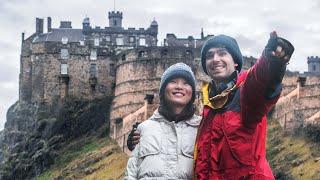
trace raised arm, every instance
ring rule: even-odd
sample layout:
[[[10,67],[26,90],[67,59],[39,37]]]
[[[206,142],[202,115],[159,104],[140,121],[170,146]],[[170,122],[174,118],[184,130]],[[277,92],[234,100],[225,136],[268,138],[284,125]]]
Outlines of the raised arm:
[[[288,41],[284,39],[277,36],[276,32],[271,32],[269,40],[262,54],[262,55],[254,66],[248,70],[248,74],[244,84],[240,89],[241,97],[241,112],[242,120],[245,125],[250,127],[255,126],[277,101],[282,89],[281,83],[286,69],[286,66],[290,59],[293,53],[294,49],[293,45]]]

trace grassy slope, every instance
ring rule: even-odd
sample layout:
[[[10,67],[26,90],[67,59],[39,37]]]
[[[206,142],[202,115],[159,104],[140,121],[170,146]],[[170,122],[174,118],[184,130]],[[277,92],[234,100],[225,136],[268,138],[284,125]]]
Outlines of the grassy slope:
[[[74,141],[65,146],[60,154],[62,154],[55,163],[54,166],[37,178],[38,180],[57,179],[105,179],[109,180],[114,179],[123,179],[128,156],[121,151],[114,141],[112,141],[108,138],[85,137]],[[284,136],[281,128],[277,121],[270,121],[269,124],[267,148],[267,157],[277,179],[320,179],[320,146],[306,141],[303,137],[293,136]]]
[[[60,154],[64,154],[58,158],[53,167],[52,167],[37,178],[37,180],[58,179],[104,179],[108,180],[117,179],[123,179],[128,156],[122,152],[115,142],[105,137],[103,138],[90,137],[86,138],[79,139],[65,146]]]
[[[285,136],[278,122],[272,119],[269,123],[268,133],[267,150],[267,157],[270,164],[277,179],[299,179],[303,180],[308,179],[320,179],[320,148],[319,144],[312,143],[301,136]]]

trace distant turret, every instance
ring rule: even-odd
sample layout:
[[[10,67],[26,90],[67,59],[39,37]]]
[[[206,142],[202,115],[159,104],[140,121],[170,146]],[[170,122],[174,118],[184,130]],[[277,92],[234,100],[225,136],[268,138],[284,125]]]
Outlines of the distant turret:
[[[109,23],[109,27],[116,27],[121,28],[122,26],[122,12],[116,11],[112,11],[108,13]]]
[[[91,28],[90,25],[90,21],[89,17],[85,17],[83,20],[82,24],[83,26],[83,30],[89,30]]]
[[[158,33],[158,24],[156,20],[154,19],[151,23],[150,27],[151,31],[152,34],[157,35]]]
[[[308,72],[313,73],[320,73],[320,58],[317,56],[313,57],[315,56],[311,56],[307,58],[308,60]]]

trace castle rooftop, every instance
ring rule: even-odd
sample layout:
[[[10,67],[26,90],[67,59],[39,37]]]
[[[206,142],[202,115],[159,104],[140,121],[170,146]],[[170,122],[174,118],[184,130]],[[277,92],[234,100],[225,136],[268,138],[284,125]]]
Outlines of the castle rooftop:
[[[82,33],[82,29],[72,29],[60,28],[58,29],[52,29],[52,31],[47,33],[41,34],[38,35],[38,39],[37,37],[33,42],[35,43],[40,42],[59,42],[63,39],[61,38],[68,38],[68,42],[76,42],[83,41],[85,37],[86,36]]]

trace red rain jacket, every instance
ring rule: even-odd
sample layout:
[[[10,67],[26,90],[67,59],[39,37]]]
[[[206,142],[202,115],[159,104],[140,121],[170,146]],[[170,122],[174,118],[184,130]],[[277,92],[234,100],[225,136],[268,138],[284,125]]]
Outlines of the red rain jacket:
[[[200,180],[233,179],[274,179],[271,169],[266,159],[266,140],[267,122],[266,115],[272,106],[275,104],[279,97],[280,91],[277,96],[271,99],[266,98],[266,94],[268,83],[271,77],[268,68],[268,63],[263,55],[254,66],[248,70],[241,73],[238,76],[236,85],[237,87],[227,105],[220,109],[214,109],[205,104],[203,112],[203,119],[199,128],[195,148],[195,178]]]

